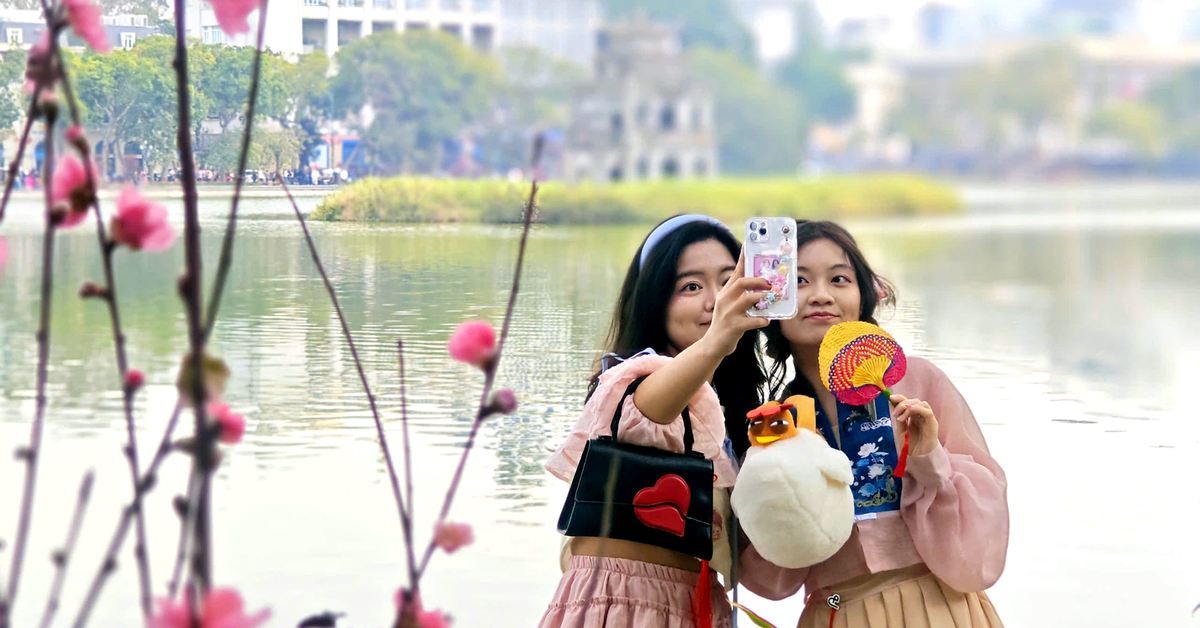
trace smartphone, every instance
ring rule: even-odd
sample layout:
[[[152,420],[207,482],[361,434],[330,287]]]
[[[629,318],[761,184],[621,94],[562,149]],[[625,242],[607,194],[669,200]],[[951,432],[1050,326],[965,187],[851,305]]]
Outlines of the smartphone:
[[[748,311],[749,315],[773,319],[788,319],[794,317],[798,310],[796,283],[797,271],[795,252],[797,225],[793,218],[752,218],[747,220],[744,243],[745,273],[746,277],[762,277],[771,282],[771,288],[766,297]]]

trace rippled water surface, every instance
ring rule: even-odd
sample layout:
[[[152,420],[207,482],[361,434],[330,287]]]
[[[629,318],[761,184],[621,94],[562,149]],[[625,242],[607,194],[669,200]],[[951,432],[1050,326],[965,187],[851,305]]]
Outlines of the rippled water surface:
[[[1200,600],[1199,555],[1194,540],[1200,507],[1195,484],[1200,432],[1189,405],[1200,382],[1200,194],[1189,188],[1163,199],[1003,191],[973,193],[971,214],[947,219],[850,224],[875,266],[899,285],[901,304],[881,321],[911,353],[928,357],[944,369],[970,401],[993,452],[1008,473],[1012,528],[1008,567],[991,595],[1008,626],[1195,626],[1188,613]],[[326,609],[349,612],[345,625],[361,628],[389,625],[392,596],[405,571],[400,531],[370,413],[338,324],[287,204],[254,198],[244,203],[235,263],[213,344],[235,373],[226,398],[251,421],[245,442],[229,451],[215,484],[215,579],[242,588],[250,604],[274,607],[272,626],[294,626],[302,616]],[[432,562],[425,598],[454,612],[461,626],[534,626],[558,580],[558,537],[552,528],[567,487],[543,471],[542,464],[573,423],[627,263],[646,227],[536,229],[500,380],[519,394],[520,410],[485,426],[451,517],[475,524],[478,543]],[[314,235],[340,297],[394,444],[400,442],[397,340],[404,341],[414,443],[418,531],[426,536],[465,439],[481,379],[443,354],[448,333],[464,318],[500,319],[511,279],[518,230],[498,227],[314,224]],[[72,618],[130,488],[120,449],[124,429],[106,309],[73,296],[82,281],[100,279],[94,232],[82,228],[58,238],[48,413],[33,532],[17,609],[18,626],[40,617],[52,573],[49,554],[64,538],[77,484],[89,467],[98,474],[80,548],[73,560],[60,623]],[[142,452],[155,446],[175,400],[173,380],[187,326],[172,286],[182,267],[182,247],[160,254],[118,254],[118,283],[132,364],[146,372],[149,382],[136,407]],[[0,451],[25,443],[33,414],[41,238],[36,204],[18,200],[0,230],[9,242],[9,263],[0,273]],[[148,504],[153,579],[161,591],[168,579],[178,529],[169,499],[184,488],[186,460],[171,458]],[[94,626],[138,626],[135,569],[127,551],[96,612]],[[0,460],[0,536],[11,544],[22,471],[7,453]],[[203,202],[205,256],[215,264],[224,203]],[[770,603],[743,597],[782,626],[793,625],[801,602]],[[11,548],[0,553],[6,572]]]

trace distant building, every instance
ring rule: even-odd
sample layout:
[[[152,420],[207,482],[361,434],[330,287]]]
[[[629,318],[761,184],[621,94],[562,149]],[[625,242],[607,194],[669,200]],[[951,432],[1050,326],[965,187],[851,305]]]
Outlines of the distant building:
[[[0,9],[0,34],[4,35],[0,43],[0,53],[13,49],[28,50],[42,35],[45,30],[45,21],[41,18],[41,10],[28,10]],[[157,33],[156,29],[148,25],[148,17],[144,15],[116,15],[102,17],[102,22],[108,39],[114,48],[130,49],[140,39]],[[63,35],[62,44],[81,52],[87,45],[69,30]]]
[[[1137,8],[1135,0],[1049,0],[1042,14],[1035,19],[1036,30],[1043,34],[1056,35],[1108,36],[1131,33],[1137,31]]]
[[[357,39],[379,31],[438,30],[450,34],[482,53],[490,53],[496,45],[499,19],[498,0],[275,0],[269,4],[267,28],[264,34],[264,43],[268,48],[292,58],[316,50],[322,50],[332,57],[339,48]],[[188,36],[200,39],[207,43],[226,43],[232,45],[253,45],[258,13],[251,17],[251,33],[230,37],[220,30],[210,6],[202,0],[187,0],[188,21],[187,28]]]
[[[534,46],[555,57],[570,59],[582,65],[590,65],[594,51],[595,35],[602,19],[598,0],[272,0],[268,9],[268,22],[264,38],[266,47],[292,58],[319,49],[332,57],[342,45],[380,31],[439,30],[454,36],[480,53],[489,54],[502,45],[517,44]],[[203,0],[187,0],[187,35],[211,44],[255,45],[257,14],[251,17],[251,32],[230,37],[220,29],[209,3]]]
[[[591,66],[595,52],[596,37],[603,19],[599,0],[499,0],[501,8],[500,24],[498,39],[500,45],[519,45],[536,47],[552,56],[569,60],[584,67]]]
[[[677,32],[644,20],[602,28],[598,35],[593,82],[578,89],[573,106],[572,121],[566,137],[566,177],[574,181],[630,181],[672,178],[704,178],[714,176],[718,172],[716,140],[713,131],[713,101],[708,89],[692,74],[681,51]]]
[[[0,10],[0,57],[12,50],[28,50],[41,38],[46,29],[40,10],[20,10],[4,8]],[[130,49],[141,39],[157,33],[156,29],[149,26],[147,15],[117,15],[101,17],[107,37],[115,49]],[[29,143],[18,169],[22,171],[42,169],[45,154],[43,130],[36,124],[30,134]],[[17,150],[17,137],[14,132],[0,142],[0,162],[7,166],[9,159],[15,157]],[[86,50],[86,44],[69,31],[61,36],[60,44],[77,52]],[[0,86],[1,89],[12,86]],[[137,154],[132,158],[141,158]]]

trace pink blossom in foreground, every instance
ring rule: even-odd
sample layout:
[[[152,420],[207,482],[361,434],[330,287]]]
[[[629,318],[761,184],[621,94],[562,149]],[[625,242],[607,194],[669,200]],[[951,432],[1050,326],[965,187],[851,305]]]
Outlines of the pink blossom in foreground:
[[[6,238],[0,235],[0,272],[2,272],[5,266],[7,260],[8,252],[8,246]]]
[[[167,212],[164,206],[146,199],[136,187],[126,186],[117,200],[117,211],[111,222],[111,236],[114,242],[125,245],[132,250],[161,251],[169,248],[177,236],[167,220]]]
[[[250,13],[259,8],[262,4],[261,0],[207,0],[212,7],[214,14],[219,26],[226,34],[233,35],[247,32],[251,29],[247,19]]]
[[[493,358],[496,350],[496,336],[494,328],[488,323],[483,321],[471,321],[460,324],[448,342],[448,351],[452,359],[482,368]]]
[[[86,170],[81,161],[72,154],[67,153],[59,161],[51,181],[51,197],[56,209],[61,208],[65,210],[65,214],[58,226],[65,228],[75,226],[84,220],[95,197],[93,183],[98,180],[94,164],[90,164]],[[89,169],[92,173],[89,181]]]
[[[144,373],[136,369],[129,369],[126,374],[124,383],[126,390],[135,391],[143,386],[145,382],[145,377]]]
[[[442,522],[435,527],[434,541],[437,546],[448,553],[453,553],[459,549],[472,543],[474,539],[472,527],[468,524],[464,523]]]
[[[255,628],[266,622],[270,615],[270,609],[264,609],[252,616],[245,615],[242,597],[234,588],[213,588],[207,595],[201,607],[199,622],[200,628]],[[146,628],[192,628],[191,612],[186,602],[176,602],[168,598],[161,598],[157,601],[158,611],[146,620]]]
[[[246,422],[243,416],[233,412],[227,404],[220,402],[210,402],[207,407],[208,416],[219,426],[219,439],[226,444],[235,444],[241,441],[246,428]]]
[[[102,12],[100,7],[89,0],[63,0],[63,4],[66,8],[67,19],[73,31],[91,47],[98,52],[105,53],[113,50],[101,20]]]

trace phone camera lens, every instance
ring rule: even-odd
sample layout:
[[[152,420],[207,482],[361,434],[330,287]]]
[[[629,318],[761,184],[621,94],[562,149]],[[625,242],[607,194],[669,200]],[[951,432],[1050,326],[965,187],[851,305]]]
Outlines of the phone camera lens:
[[[765,236],[767,232],[767,228],[763,227],[759,229],[758,233]]]

